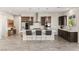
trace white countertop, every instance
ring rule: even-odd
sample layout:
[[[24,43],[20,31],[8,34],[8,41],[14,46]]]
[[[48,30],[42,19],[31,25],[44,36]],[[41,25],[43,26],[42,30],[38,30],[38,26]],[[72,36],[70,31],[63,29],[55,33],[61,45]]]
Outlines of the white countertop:
[[[77,30],[73,30],[63,29],[59,29],[62,30],[70,32],[79,32]]]

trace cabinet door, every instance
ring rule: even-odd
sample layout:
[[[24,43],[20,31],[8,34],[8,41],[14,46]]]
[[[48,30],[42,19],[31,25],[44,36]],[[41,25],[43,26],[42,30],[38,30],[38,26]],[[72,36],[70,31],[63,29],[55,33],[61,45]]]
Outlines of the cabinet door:
[[[64,16],[64,25],[67,25],[67,16]]]
[[[63,16],[59,17],[59,25],[66,25],[67,21],[67,16]]]
[[[61,19],[61,25],[64,25],[64,16],[62,16]]]
[[[48,16],[48,23],[51,23],[51,16]]]
[[[72,42],[77,42],[77,38],[78,38],[77,36],[77,32],[70,32],[70,37],[69,41]]]
[[[28,22],[29,21],[29,17],[21,17],[21,21],[24,22]]]
[[[45,25],[45,17],[41,17],[41,25]]]
[[[61,23],[59,24],[64,25],[64,16],[62,16],[61,18],[60,16],[60,21]]]
[[[30,22],[29,20],[30,25],[33,25],[33,17],[31,17]]]
[[[59,17],[59,25],[61,25],[61,17]]]

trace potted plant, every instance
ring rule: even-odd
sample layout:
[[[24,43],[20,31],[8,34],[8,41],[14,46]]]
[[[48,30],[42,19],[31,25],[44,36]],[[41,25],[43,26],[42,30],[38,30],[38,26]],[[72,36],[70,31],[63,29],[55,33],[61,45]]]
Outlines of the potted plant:
[[[69,19],[68,21],[68,25],[71,30],[72,28],[75,24],[75,23],[74,19]]]

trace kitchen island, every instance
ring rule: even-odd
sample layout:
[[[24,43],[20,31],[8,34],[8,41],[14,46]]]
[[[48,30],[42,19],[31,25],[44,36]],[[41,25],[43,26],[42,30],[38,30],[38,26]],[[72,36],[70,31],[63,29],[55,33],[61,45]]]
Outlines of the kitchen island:
[[[76,31],[72,31],[60,29],[58,29],[58,36],[59,36],[70,42],[78,42],[78,32]]]
[[[24,40],[54,40],[55,39],[54,36],[54,31],[52,30],[45,30],[35,29],[37,30],[33,29],[35,30],[26,30],[22,31],[23,39]]]

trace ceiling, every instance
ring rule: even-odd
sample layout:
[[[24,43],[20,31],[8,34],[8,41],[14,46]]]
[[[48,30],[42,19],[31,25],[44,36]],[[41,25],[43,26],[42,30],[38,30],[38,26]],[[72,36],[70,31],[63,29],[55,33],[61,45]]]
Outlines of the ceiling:
[[[27,13],[31,13],[42,12],[65,12],[69,10],[71,8],[63,7],[0,7],[0,11],[8,13],[15,15],[19,15]]]

